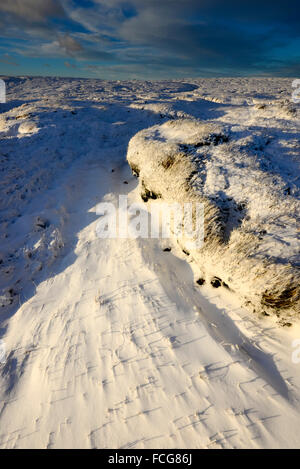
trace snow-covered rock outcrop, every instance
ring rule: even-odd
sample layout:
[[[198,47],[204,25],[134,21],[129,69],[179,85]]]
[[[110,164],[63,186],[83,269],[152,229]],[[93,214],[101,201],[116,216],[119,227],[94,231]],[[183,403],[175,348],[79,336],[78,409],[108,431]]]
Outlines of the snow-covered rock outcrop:
[[[169,121],[138,132],[131,140],[128,147],[127,159],[132,169],[140,178],[140,191],[144,200],[158,197],[168,202],[182,202],[198,201],[204,204],[205,216],[205,235],[203,247],[196,249],[187,249],[184,238],[178,241],[182,244],[182,248],[188,250],[208,281],[216,277],[238,294],[250,308],[262,313],[272,312],[284,317],[300,313],[299,232],[297,228],[300,212],[300,200],[288,190],[283,176],[269,172],[263,157],[253,150],[268,144],[263,135],[255,134],[251,137],[231,135],[230,128],[215,122],[205,122],[189,119],[178,119]]]

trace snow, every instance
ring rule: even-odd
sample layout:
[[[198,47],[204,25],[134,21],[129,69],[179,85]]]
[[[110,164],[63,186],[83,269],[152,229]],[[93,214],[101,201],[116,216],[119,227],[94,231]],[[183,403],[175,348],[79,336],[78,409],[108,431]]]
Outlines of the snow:
[[[293,359],[293,341],[300,338],[297,303],[281,311],[259,306],[262,292],[280,282],[280,289],[294,284],[299,290],[299,248],[297,219],[299,212],[299,109],[289,101],[292,90],[290,79],[207,79],[160,82],[111,82],[100,80],[3,77],[7,85],[7,103],[0,104],[0,214],[0,260],[1,340],[5,342],[6,360],[0,367],[0,448],[7,448],[294,448],[299,446],[300,379],[299,364]],[[204,263],[197,253],[186,254],[177,239],[102,239],[97,236],[97,207],[100,202],[118,203],[119,195],[128,195],[130,203],[141,202],[141,179],[147,189],[159,193],[166,200],[171,200],[182,191],[182,180],[194,165],[198,170],[189,182],[191,190],[210,211],[211,232]],[[166,155],[176,159],[179,146],[181,157],[168,189],[168,172],[159,165]],[[231,288],[213,288],[210,281],[217,276]],[[132,175],[126,157],[138,167],[139,181]],[[255,279],[257,272],[263,273],[263,281]],[[200,286],[195,280],[207,280]]]
[[[276,168],[276,148],[274,144],[271,153],[266,149],[273,137],[266,134],[264,128],[254,129],[250,135],[245,135],[249,126],[248,120],[243,129],[239,119],[238,132],[232,118],[230,127],[213,122],[177,118],[141,131],[131,139],[128,149],[128,161],[134,171],[140,175],[140,193],[152,193],[169,202],[188,201],[198,201],[205,204],[205,242],[201,249],[190,249],[184,240],[182,247],[191,252],[191,256],[203,271],[203,275],[210,281],[212,277],[218,277],[243,298],[246,305],[261,313],[266,311],[282,316],[297,316],[300,312],[300,301],[299,240],[297,229],[300,218],[300,204],[298,187],[292,185],[292,176],[288,161],[289,154],[285,159],[286,169]]]

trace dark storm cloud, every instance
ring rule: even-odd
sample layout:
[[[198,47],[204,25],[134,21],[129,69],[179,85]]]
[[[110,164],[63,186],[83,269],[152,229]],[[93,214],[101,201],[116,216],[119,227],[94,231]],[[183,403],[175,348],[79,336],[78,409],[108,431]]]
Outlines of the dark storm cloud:
[[[183,63],[196,63],[209,65],[214,64],[217,66],[228,66],[243,65],[250,66],[257,62],[259,58],[263,56],[264,52],[264,44],[267,38],[264,34],[257,34],[250,39],[243,31],[238,31],[231,29],[225,25],[205,24],[187,24],[183,22],[171,22],[166,25],[162,18],[157,17],[153,26],[154,19],[147,16],[142,18],[135,18],[122,25],[121,32],[122,36],[132,44],[150,46],[170,54],[174,56],[174,60],[179,60]]]
[[[175,2],[166,0],[161,2],[154,0],[145,1],[139,0],[133,0],[136,10],[136,15],[121,24],[120,35],[132,44],[136,44],[163,49],[188,60],[204,61],[208,64],[226,65],[231,67],[254,66],[264,60],[272,46],[283,45],[288,42],[287,29],[290,35],[296,32],[299,36],[299,31],[296,27],[299,23],[299,15],[295,3],[261,1],[244,2],[232,0],[224,1],[217,0],[201,1],[188,0]],[[279,29],[284,32],[283,38],[271,33]],[[289,29],[292,20],[292,29]]]
[[[299,37],[299,17],[297,1],[286,1],[253,0],[249,1],[225,0],[132,0],[126,4],[131,7],[132,14],[128,17],[124,15],[117,25],[112,22],[116,37],[132,47],[131,57],[134,57],[134,48],[143,47],[153,51],[152,56],[155,64],[155,57],[164,55],[167,60],[166,67],[176,65],[186,69],[194,65],[195,70],[224,69],[229,73],[261,73],[265,70],[282,71],[282,64],[276,63],[276,57],[272,57],[274,47],[287,47],[291,40]],[[103,8],[110,8],[114,13],[114,21],[124,6],[124,2],[117,0],[100,0],[96,2]],[[144,57],[137,52],[135,59],[145,63]]]
[[[8,38],[19,38],[26,39],[23,50],[17,49],[15,51],[20,54],[30,57],[46,57],[75,56],[80,59],[95,60],[111,60],[112,56],[109,52],[92,48],[87,45],[83,44],[69,32],[64,32],[64,28],[73,30],[68,25],[69,21],[68,16],[63,6],[63,2],[59,0],[0,0],[0,21],[1,31],[0,36]],[[59,19],[60,23],[52,22]]]
[[[24,22],[29,24],[36,23],[42,23],[47,22],[50,17],[60,17],[64,16],[64,11],[59,0],[0,0],[0,11],[6,20],[18,23]]]
[[[298,61],[296,44],[300,38],[299,9],[296,1],[242,0],[97,0],[90,1],[75,0],[0,0],[0,22],[3,35],[7,37],[19,37],[23,35],[33,42],[24,49],[25,54],[49,57],[62,56],[97,62],[115,61],[113,67],[122,66],[137,70],[140,64],[141,72],[144,66],[153,66],[153,70],[163,67],[166,74],[182,75],[186,73],[193,74],[246,74],[275,73],[282,74],[285,69],[290,73],[298,71]],[[281,48],[281,54],[276,57],[276,49]],[[284,55],[285,48],[289,48],[289,52]],[[43,45],[39,49],[39,39]]]

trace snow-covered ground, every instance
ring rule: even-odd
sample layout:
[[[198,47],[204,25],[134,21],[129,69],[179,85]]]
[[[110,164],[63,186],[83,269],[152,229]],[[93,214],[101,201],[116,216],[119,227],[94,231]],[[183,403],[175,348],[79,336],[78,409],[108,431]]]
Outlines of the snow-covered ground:
[[[185,119],[170,120],[139,132],[130,140],[127,156],[129,164],[140,179],[139,185],[142,198],[146,201],[154,198],[172,204],[194,203],[194,226],[197,220],[196,204],[203,207],[205,221],[194,227],[194,242],[177,228],[184,224],[182,220],[175,220],[183,209],[176,210],[173,234],[200,269],[202,280],[225,285],[238,294],[248,308],[261,314],[275,314],[284,321],[288,318],[297,318],[300,314],[300,271],[299,238],[300,202],[298,186],[294,182],[293,164],[297,163],[294,155],[285,155],[285,168],[276,167],[278,154],[282,154],[282,149],[278,143],[269,150],[272,138],[264,129],[251,128],[249,124],[232,123],[230,127],[201,120]],[[296,143],[291,145],[296,150]],[[298,173],[300,165],[298,160]]]
[[[281,218],[260,230],[264,252],[299,269],[299,242],[296,225],[299,206],[299,110],[290,100],[292,90],[291,79],[209,79],[160,82],[124,82],[39,78],[7,78],[8,102],[0,105],[0,217],[0,300],[0,336],[6,349],[6,357],[0,365],[0,448],[231,448],[298,447],[300,443],[299,429],[300,407],[300,365],[295,340],[300,338],[300,320],[243,308],[240,294],[224,287],[214,288],[208,280],[201,286],[195,282],[203,273],[200,266],[172,239],[102,239],[97,236],[97,205],[102,202],[118,203],[118,196],[127,194],[130,202],[141,201],[138,180],[133,176],[126,160],[129,141],[140,131],[172,120],[197,119],[225,129],[231,134],[225,156],[217,153],[222,145],[215,146],[215,159],[207,157],[210,170],[205,182],[205,196],[223,192],[239,204],[242,221],[232,211],[231,221],[242,223],[247,217],[245,202],[253,201],[255,192],[262,211],[252,205],[249,210],[268,215],[260,184],[274,185]],[[245,187],[241,178],[243,161],[252,164],[249,181],[257,176],[257,187]],[[228,162],[233,157],[240,184],[233,188],[231,172],[222,172],[222,157]],[[232,140],[239,141],[239,156],[231,146]]]

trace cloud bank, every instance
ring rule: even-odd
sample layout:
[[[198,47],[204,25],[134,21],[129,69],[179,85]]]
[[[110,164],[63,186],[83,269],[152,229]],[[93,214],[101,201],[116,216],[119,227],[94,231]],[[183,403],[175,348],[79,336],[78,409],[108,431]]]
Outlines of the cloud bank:
[[[76,67],[64,67],[75,69],[88,76],[120,77],[155,78],[189,76],[255,75],[266,74],[296,76],[299,70],[300,20],[298,4],[293,0],[272,2],[268,0],[239,1],[235,0],[151,0],[13,0],[0,0],[0,53],[13,55],[16,62],[21,55],[31,61],[52,58],[67,64],[72,59]]]

